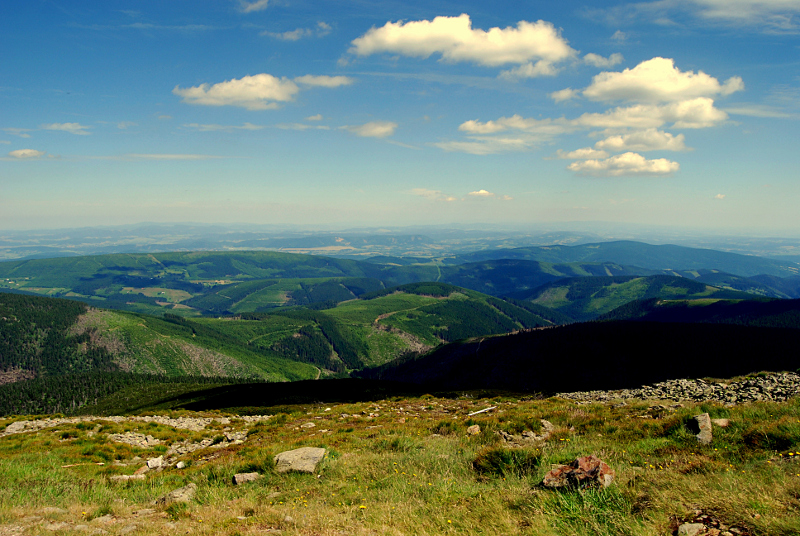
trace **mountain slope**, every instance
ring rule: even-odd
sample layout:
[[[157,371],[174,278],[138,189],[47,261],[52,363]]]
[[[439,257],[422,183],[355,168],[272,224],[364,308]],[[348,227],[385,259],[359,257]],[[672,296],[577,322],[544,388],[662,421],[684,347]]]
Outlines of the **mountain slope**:
[[[682,277],[662,275],[641,277],[589,277],[562,279],[542,286],[529,293],[514,293],[510,297],[555,309],[579,321],[592,319],[617,308],[631,301],[656,297],[666,299],[690,298],[748,299],[753,297],[743,292],[721,289]]]
[[[547,246],[480,251],[470,254],[459,255],[450,261],[454,264],[458,264],[496,259],[521,259],[553,263],[597,263],[610,262],[655,270],[682,270],[715,269],[741,276],[753,276],[763,274],[785,277],[800,275],[800,265],[790,261],[784,261],[712,250],[671,245],[653,245],[632,241],[616,241],[572,246]]]

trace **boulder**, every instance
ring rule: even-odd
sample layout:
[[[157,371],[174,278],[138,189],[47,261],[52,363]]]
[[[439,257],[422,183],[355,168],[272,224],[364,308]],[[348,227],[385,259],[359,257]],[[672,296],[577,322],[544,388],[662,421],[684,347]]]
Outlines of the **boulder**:
[[[252,472],[250,473],[239,473],[234,475],[232,480],[234,485],[240,485],[247,482],[251,482],[259,479],[262,476],[256,472]]]
[[[678,531],[677,532],[678,536],[695,536],[702,533],[706,531],[706,525],[699,523],[684,523],[678,527]]]
[[[704,445],[710,444],[712,440],[712,425],[710,417],[708,413],[704,413],[694,417],[689,423],[692,430],[696,435],[697,441]]]
[[[276,472],[281,473],[292,471],[310,473],[314,472],[318,463],[322,460],[327,450],[323,448],[307,447],[304,447],[280,453],[273,458],[276,465]]]
[[[591,456],[580,457],[568,465],[562,465],[553,469],[546,474],[542,482],[542,486],[552,488],[577,487],[587,487],[594,486],[604,488],[611,484],[615,476],[615,471],[604,462],[592,454]]]
[[[164,456],[160,456],[156,458],[147,459],[147,466],[150,470],[151,469],[161,468],[164,462],[163,457]]]
[[[476,435],[480,434],[481,430],[479,425],[475,424],[467,428],[467,434],[470,435]]]
[[[711,419],[712,424],[713,424],[719,427],[724,428],[728,427],[730,424],[730,420],[726,418],[720,418],[716,419]]]
[[[161,505],[168,505],[174,503],[181,502],[188,503],[193,499],[196,493],[197,487],[193,482],[184,487],[176,489],[166,494],[155,501],[156,504]]]

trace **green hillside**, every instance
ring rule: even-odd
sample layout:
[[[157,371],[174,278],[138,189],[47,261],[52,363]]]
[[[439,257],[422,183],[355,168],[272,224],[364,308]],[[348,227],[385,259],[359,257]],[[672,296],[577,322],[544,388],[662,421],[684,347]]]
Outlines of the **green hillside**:
[[[577,320],[590,320],[635,300],[654,298],[672,299],[685,298],[746,299],[753,297],[743,292],[721,289],[682,277],[659,275],[643,277],[589,277],[565,279],[543,285],[529,294],[515,293],[511,297],[555,309]]]

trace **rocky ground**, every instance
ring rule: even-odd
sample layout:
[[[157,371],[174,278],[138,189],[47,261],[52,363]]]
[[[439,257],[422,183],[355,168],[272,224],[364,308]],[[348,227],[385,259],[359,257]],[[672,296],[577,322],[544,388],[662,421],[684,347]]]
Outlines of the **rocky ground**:
[[[559,393],[558,397],[586,403],[622,401],[631,399],[646,400],[690,401],[711,401],[731,405],[760,401],[785,401],[800,394],[800,375],[790,372],[770,374],[766,373],[738,380],[718,381],[708,381],[701,379],[676,379],[645,386],[635,389],[628,389],[609,391],[594,391]]]

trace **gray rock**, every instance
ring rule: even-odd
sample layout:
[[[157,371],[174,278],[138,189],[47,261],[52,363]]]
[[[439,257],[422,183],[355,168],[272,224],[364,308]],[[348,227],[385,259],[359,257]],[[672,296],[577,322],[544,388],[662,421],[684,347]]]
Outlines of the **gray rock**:
[[[708,413],[704,413],[693,417],[692,429],[697,433],[696,437],[699,443],[706,445],[711,443],[713,438],[712,433],[712,424]]]
[[[158,456],[160,457],[148,459],[147,463],[147,467],[150,469],[154,469],[162,467],[164,460],[163,461],[163,456]]]
[[[280,453],[273,458],[276,465],[276,470],[279,474],[291,471],[310,473],[314,472],[318,463],[322,460],[327,450],[323,448],[307,447],[304,447]]]
[[[103,516],[96,518],[92,520],[92,523],[99,524],[103,524],[105,525],[114,523],[115,521],[114,517],[110,514],[108,514]]]
[[[678,529],[678,536],[695,536],[705,531],[707,526],[699,523],[685,523],[680,525]]]
[[[123,535],[128,534],[129,534],[138,530],[138,526],[134,524],[130,524],[125,526],[120,530],[119,534]]]
[[[305,423],[300,426],[302,428],[313,428],[317,425],[315,423],[307,422],[309,423]]]
[[[162,505],[167,505],[178,502],[188,503],[193,499],[196,493],[197,487],[194,483],[191,483],[186,486],[172,491],[159,498],[155,502],[155,504]]]
[[[66,510],[61,508],[55,507],[46,507],[41,510],[42,515],[43,514],[66,514],[69,512]]]
[[[177,463],[176,466],[177,469],[183,469],[186,467],[186,463],[182,461],[181,461]]]
[[[57,522],[55,523],[49,523],[42,525],[42,528],[49,531],[58,531],[70,529],[70,525],[64,522]]]
[[[131,480],[145,480],[145,474],[135,474],[133,475],[115,475],[110,477],[109,480],[113,482],[123,482]]]
[[[475,424],[467,428],[467,434],[470,435],[476,435],[480,434],[481,430],[479,425]]]
[[[251,482],[259,479],[262,476],[256,472],[252,472],[250,473],[239,473],[234,475],[232,480],[234,485],[240,485],[247,482]]]
[[[730,424],[730,420],[725,418],[721,418],[717,419],[713,419],[711,420],[712,424],[713,424],[722,428],[727,428]]]

